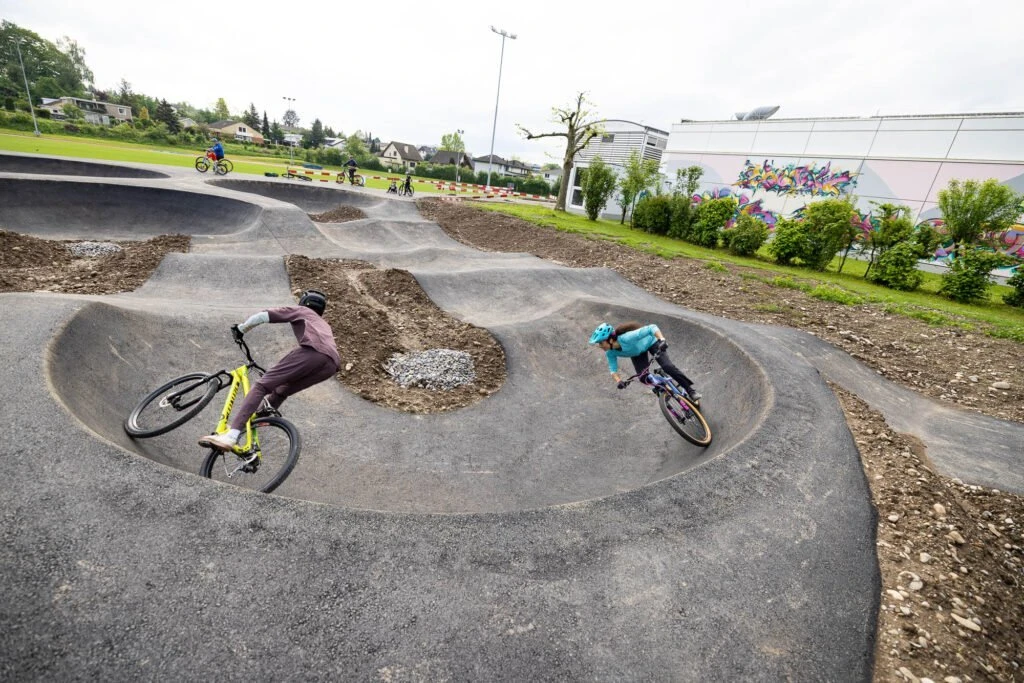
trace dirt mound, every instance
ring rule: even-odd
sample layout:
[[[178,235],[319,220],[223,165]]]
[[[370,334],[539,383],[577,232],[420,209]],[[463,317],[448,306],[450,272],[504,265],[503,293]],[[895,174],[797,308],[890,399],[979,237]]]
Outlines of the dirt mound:
[[[316,222],[329,223],[336,223],[362,219],[366,218],[366,214],[361,210],[355,207],[346,205],[343,205],[319,214],[308,214],[311,219]]]

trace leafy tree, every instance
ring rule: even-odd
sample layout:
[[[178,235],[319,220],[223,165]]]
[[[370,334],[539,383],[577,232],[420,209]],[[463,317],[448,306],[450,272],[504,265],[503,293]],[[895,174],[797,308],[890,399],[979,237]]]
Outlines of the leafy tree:
[[[172,106],[164,99],[162,99],[154,112],[153,119],[166,125],[169,133],[175,134],[180,131],[180,123],[176,114]]]
[[[342,151],[342,155],[346,161],[351,157],[359,164],[365,166],[367,162],[375,158],[367,147],[361,135],[355,133],[347,137]]]
[[[642,159],[637,151],[633,149],[624,167],[624,174],[619,181],[619,194],[618,203],[622,210],[619,224],[624,224],[626,213],[633,210],[641,192],[650,188],[658,177],[658,161],[653,159]]]
[[[980,183],[976,180],[950,180],[948,187],[938,192],[938,205],[943,216],[948,233],[953,242],[958,255],[964,251],[966,246],[976,243],[984,233],[994,234],[1004,231],[1014,223],[1021,212],[1021,198],[1010,187],[1000,184],[998,180],[991,178]]]
[[[747,213],[740,213],[733,227],[721,232],[722,240],[730,252],[736,255],[749,257],[755,254],[765,242],[769,235],[769,229],[765,222]]]
[[[63,54],[67,56],[77,74],[80,81],[91,90],[94,79],[94,75],[92,71],[85,62],[85,50],[79,45],[77,41],[66,35],[57,41],[57,47]]]
[[[300,119],[294,109],[288,109],[283,116],[282,122],[285,128],[292,129],[298,126]]]
[[[222,97],[216,101],[214,112],[218,120],[226,120],[230,119],[230,112],[226,103],[225,99]]]
[[[274,143],[281,144],[284,140],[284,132],[277,120],[274,120],[270,127],[270,132],[269,137]]]
[[[1003,296],[1004,302],[1011,306],[1024,308],[1024,268],[1018,267],[1015,273],[1008,279],[1006,284],[1015,290]]]
[[[266,113],[264,110],[260,131],[264,138],[264,139],[269,141],[271,137],[271,127]]]
[[[802,221],[788,218],[782,218],[776,223],[773,238],[768,244],[769,254],[779,263],[785,265],[793,265],[798,260],[805,261],[809,243],[806,224]]]
[[[116,103],[127,106],[132,105],[132,97],[133,93],[131,84],[126,79],[122,78],[118,86],[117,91]]]
[[[732,196],[704,201],[697,206],[696,219],[691,229],[688,241],[707,248],[713,248],[717,247],[721,231],[729,220],[736,214],[737,202]]]
[[[843,199],[829,199],[810,203],[803,212],[803,221],[806,226],[807,243],[805,252],[801,257],[807,266],[815,270],[824,271],[838,251],[848,245],[854,228],[853,223],[855,213],[851,204]]]
[[[586,92],[578,92],[574,105],[552,108],[553,120],[565,127],[564,131],[535,134],[520,125],[516,125],[528,140],[550,137],[566,137],[566,147],[562,162],[562,175],[554,210],[565,211],[569,178],[576,154],[585,147],[595,137],[603,132],[599,122],[591,118],[594,112],[589,108],[593,106],[586,98]]]
[[[324,133],[325,137],[337,137],[337,136],[333,128],[329,126],[325,126],[324,129]]]
[[[84,120],[84,114],[79,107],[71,102],[65,102],[61,107],[65,117],[70,120]]]
[[[465,146],[462,137],[458,131],[452,133],[442,135],[441,141],[439,149],[444,151],[461,152],[465,152]]]
[[[309,138],[310,146],[316,148],[322,147],[324,143],[324,131],[322,122],[317,117],[313,124]]]
[[[991,270],[1006,263],[1006,258],[1002,254],[976,249],[961,249],[951,264],[949,271],[943,275],[939,293],[957,302],[966,303],[985,301],[988,296],[988,289],[991,284]]]
[[[56,96],[66,95],[77,96],[84,95],[83,71],[91,81],[92,74],[84,64],[84,51],[75,43],[68,47],[73,54],[65,53],[55,44],[26,29],[21,28],[10,21],[4,20],[0,22],[0,94],[19,98],[25,96],[24,78],[27,78],[31,91],[36,95],[38,83],[44,78],[45,90]],[[21,68],[22,60],[25,68],[24,77]],[[21,60],[17,57],[20,49]]]
[[[878,226],[868,233],[867,239],[870,249],[868,265],[865,272],[865,278],[869,278],[872,268],[876,261],[876,257],[881,258],[891,248],[910,239],[914,232],[913,224],[909,216],[910,211],[909,207],[887,203],[881,203],[873,202],[877,211]]]
[[[673,194],[682,195],[692,199],[698,189],[700,180],[703,174],[703,168],[697,165],[693,165],[684,169],[677,169],[676,174],[676,182],[673,189]]]
[[[918,288],[923,281],[924,275],[917,267],[919,253],[916,245],[907,241],[902,241],[891,246],[879,255],[876,269],[866,271],[865,276],[868,280],[896,290],[907,291],[912,291]]]
[[[615,189],[616,183],[616,174],[599,156],[595,156],[591,161],[583,180],[582,191],[585,211],[589,220],[596,221],[601,211],[605,206]]]

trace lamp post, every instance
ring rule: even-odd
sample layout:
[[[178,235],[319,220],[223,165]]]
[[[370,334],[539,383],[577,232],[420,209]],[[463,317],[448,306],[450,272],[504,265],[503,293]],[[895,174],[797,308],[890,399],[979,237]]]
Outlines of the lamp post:
[[[20,39],[15,41],[17,51],[24,79],[28,101],[33,122],[35,136],[40,136],[41,134],[35,117],[33,104],[23,60],[20,50]]]
[[[459,184],[459,171],[461,160],[460,154],[464,154],[464,152],[459,150],[454,151],[456,155],[455,162],[455,182]],[[457,129],[456,133],[460,136],[460,140],[465,131],[462,129]],[[464,142],[462,146],[464,147]]]
[[[296,99],[291,97],[283,96],[282,99],[288,102],[286,112],[291,109],[292,106],[291,103],[296,101]],[[294,141],[289,144],[289,164],[292,165],[293,163],[293,159]]]
[[[490,188],[490,181],[491,171],[493,167],[493,157],[494,145],[498,107],[498,103],[500,96],[500,85],[503,62],[503,56],[505,40],[507,38],[514,40],[517,38],[516,34],[511,34],[503,30],[496,29],[492,24],[489,29],[502,37],[501,53],[499,64],[499,70],[494,119],[492,127],[492,138],[488,162],[487,187]]]

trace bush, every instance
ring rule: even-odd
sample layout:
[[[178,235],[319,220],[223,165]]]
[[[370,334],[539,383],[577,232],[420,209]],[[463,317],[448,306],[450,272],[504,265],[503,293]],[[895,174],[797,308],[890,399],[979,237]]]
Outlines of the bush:
[[[791,219],[781,218],[776,224],[772,239],[768,244],[768,253],[779,263],[785,265],[792,265],[798,260],[804,261],[808,250],[808,236],[807,229],[803,222]]]
[[[943,275],[939,293],[955,301],[963,303],[986,301],[988,289],[991,283],[990,274],[993,269],[1004,263],[1004,257],[996,253],[978,250],[966,250],[953,261],[949,271]]]
[[[755,217],[745,213],[741,213],[733,227],[722,232],[722,241],[731,253],[740,256],[751,256],[756,253],[769,237],[769,229],[765,222]]]
[[[695,213],[692,203],[692,199],[688,196],[680,195],[672,195],[670,198],[670,220],[667,234],[671,237],[678,239],[688,240],[691,236],[691,229],[693,224]]]
[[[1024,308],[1024,266],[1019,266],[1014,274],[1008,279],[1006,284],[1015,290],[1008,294],[1003,296],[1004,302],[1012,306]]]
[[[605,208],[616,186],[617,180],[615,172],[599,156],[595,156],[592,160],[583,179],[582,190],[585,211],[589,220],[596,221],[600,214]]]
[[[727,223],[735,214],[737,206],[736,200],[730,197],[706,200],[697,206],[695,219],[689,230],[687,241],[708,248],[714,248],[718,246],[720,233]]]
[[[668,233],[672,214],[671,198],[664,195],[648,195],[638,203],[634,209],[632,220],[634,227],[651,234],[664,235]]]
[[[912,291],[918,288],[923,281],[924,276],[917,267],[917,263],[920,253],[918,245],[908,242],[902,242],[888,249],[879,258],[875,268],[866,274],[868,280],[896,290],[907,291]]]
[[[803,221],[806,226],[807,241],[805,253],[801,257],[807,267],[820,271],[824,270],[839,251],[849,245],[854,234],[853,219],[855,214],[850,202],[840,199],[828,199],[810,203],[804,211]]]
[[[15,99],[9,96],[4,99],[4,109],[12,112],[16,111]]]

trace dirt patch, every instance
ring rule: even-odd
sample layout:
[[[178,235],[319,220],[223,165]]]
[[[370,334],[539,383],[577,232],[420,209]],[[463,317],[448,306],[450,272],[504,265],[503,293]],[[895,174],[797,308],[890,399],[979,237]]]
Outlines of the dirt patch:
[[[311,259],[301,256],[288,256],[286,262],[296,296],[306,289],[315,288],[325,292],[336,305],[329,306],[325,316],[333,329],[343,365],[337,378],[348,388],[368,400],[400,410],[416,413],[440,412],[467,406],[488,396],[501,388],[506,376],[505,356],[501,345],[485,330],[457,320],[436,306],[426,295],[416,280],[406,270],[380,269],[366,262],[331,259]],[[418,387],[403,388],[385,371],[384,365],[394,354],[432,349],[449,349],[468,353],[472,358],[476,377],[475,382],[444,391],[436,391]]]
[[[355,207],[346,205],[343,205],[323,213],[317,214],[308,214],[311,219],[316,222],[329,223],[337,223],[344,222],[366,218],[366,214],[361,210]]]
[[[191,238],[183,235],[158,236],[144,241],[110,241],[120,247],[121,251],[97,257],[75,256],[68,247],[81,244],[84,240],[46,240],[31,236],[0,230],[0,292],[56,292],[82,294],[110,294],[134,290],[146,281],[168,252],[188,252]]]

